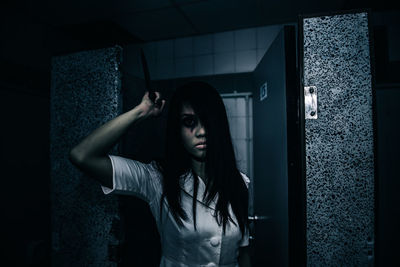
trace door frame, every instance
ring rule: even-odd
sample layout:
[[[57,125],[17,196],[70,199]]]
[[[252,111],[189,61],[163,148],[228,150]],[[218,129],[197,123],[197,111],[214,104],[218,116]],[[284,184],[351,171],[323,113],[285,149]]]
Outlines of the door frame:
[[[284,26],[285,42],[286,101],[287,125],[288,187],[289,231],[289,266],[306,266],[306,260],[307,256],[306,249],[306,202],[305,141],[305,132],[304,101],[301,76],[303,78],[302,65],[302,45],[302,26],[299,22],[298,27],[298,34],[296,39],[295,26]]]

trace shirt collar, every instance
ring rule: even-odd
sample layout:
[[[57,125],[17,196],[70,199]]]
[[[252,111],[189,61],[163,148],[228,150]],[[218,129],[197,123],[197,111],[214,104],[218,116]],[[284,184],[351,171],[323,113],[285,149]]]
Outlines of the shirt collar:
[[[194,192],[194,177],[191,171],[190,171],[182,177],[181,182],[181,187],[184,192],[189,195],[193,198]],[[198,176],[196,176],[196,179],[198,179],[198,190],[196,199],[201,203],[206,206],[210,208],[215,209],[217,198],[218,200],[217,196],[207,205],[205,200],[203,198],[206,187],[206,186],[202,179]]]

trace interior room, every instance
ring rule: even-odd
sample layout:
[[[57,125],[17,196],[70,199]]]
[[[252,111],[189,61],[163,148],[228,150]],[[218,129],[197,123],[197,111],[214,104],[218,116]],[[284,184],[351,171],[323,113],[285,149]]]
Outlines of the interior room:
[[[3,117],[1,159],[3,174],[2,214],[3,259],[12,266],[159,266],[163,253],[158,227],[145,200],[129,195],[106,196],[99,183],[75,168],[68,159],[70,150],[95,129],[113,118],[134,108],[150,88],[161,93],[166,102],[166,111],[176,88],[194,81],[206,82],[216,89],[224,103],[238,169],[249,178],[248,199],[249,244],[248,253],[252,266],[400,266],[400,260],[397,256],[400,218],[398,187],[400,174],[395,165],[399,162],[400,134],[398,122],[400,94],[400,10],[387,1],[365,1],[351,0],[329,1],[215,0],[25,1],[5,3],[1,10],[0,98]],[[164,112],[158,117],[131,127],[108,153],[145,163],[164,157],[168,114]],[[240,266],[211,262],[206,265],[189,264],[184,266]]]

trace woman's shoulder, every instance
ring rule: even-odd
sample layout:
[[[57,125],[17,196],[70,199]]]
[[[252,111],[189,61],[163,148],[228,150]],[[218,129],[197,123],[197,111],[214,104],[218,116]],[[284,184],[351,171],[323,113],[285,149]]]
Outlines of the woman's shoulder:
[[[164,164],[163,160],[159,159],[152,159],[149,164],[153,169],[160,173],[162,173],[164,169]]]

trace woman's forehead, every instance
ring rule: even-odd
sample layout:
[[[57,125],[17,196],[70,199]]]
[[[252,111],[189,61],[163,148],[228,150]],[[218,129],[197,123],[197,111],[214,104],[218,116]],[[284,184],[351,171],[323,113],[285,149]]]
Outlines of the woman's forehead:
[[[182,105],[181,114],[195,114],[194,110],[193,109],[190,104],[184,104]]]

